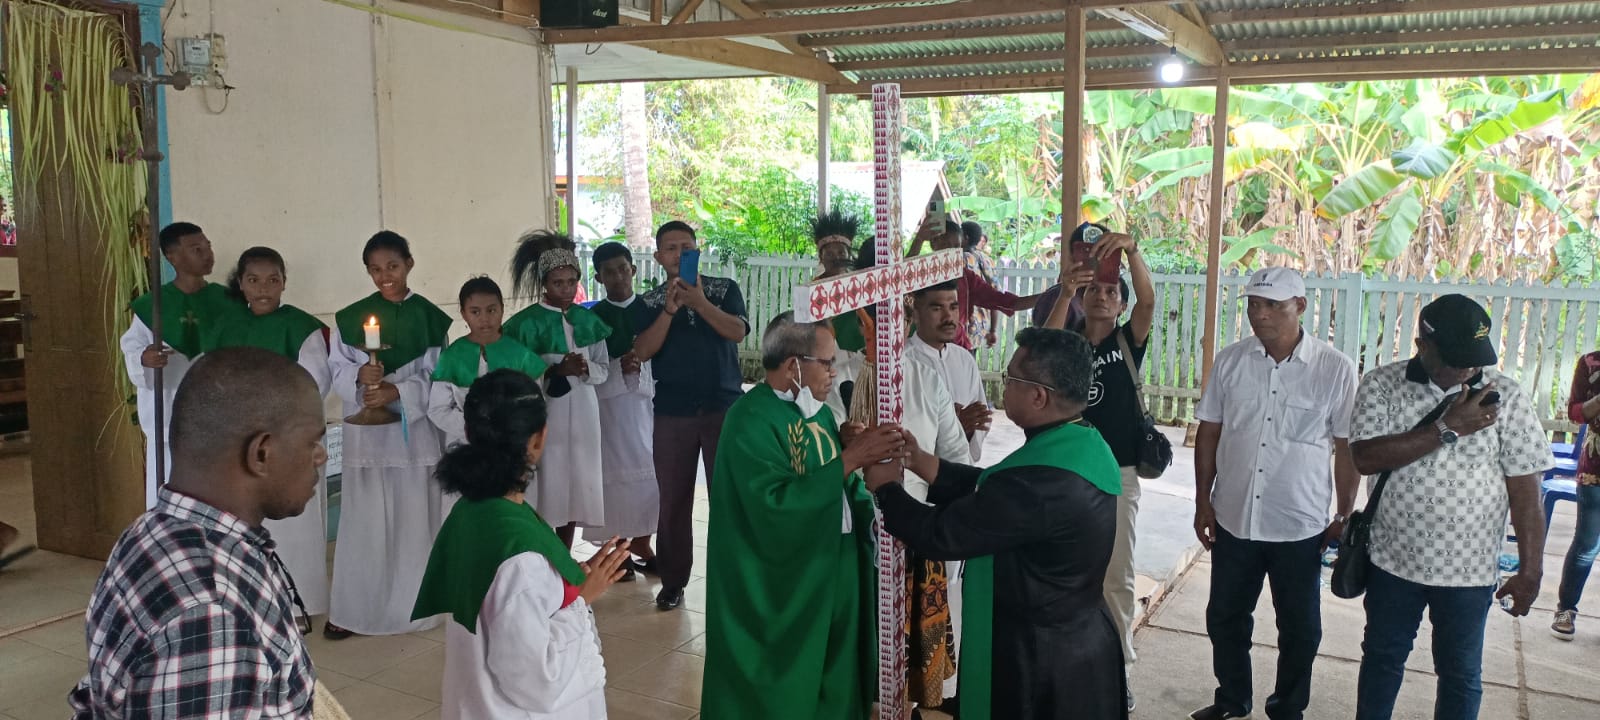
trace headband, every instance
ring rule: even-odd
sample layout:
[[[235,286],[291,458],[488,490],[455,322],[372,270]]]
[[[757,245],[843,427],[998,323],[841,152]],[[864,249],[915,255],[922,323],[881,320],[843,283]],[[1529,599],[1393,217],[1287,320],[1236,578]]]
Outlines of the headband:
[[[555,269],[568,266],[578,269],[581,267],[575,254],[569,250],[562,248],[551,248],[540,255],[537,267],[539,281],[542,284],[546,276]]]

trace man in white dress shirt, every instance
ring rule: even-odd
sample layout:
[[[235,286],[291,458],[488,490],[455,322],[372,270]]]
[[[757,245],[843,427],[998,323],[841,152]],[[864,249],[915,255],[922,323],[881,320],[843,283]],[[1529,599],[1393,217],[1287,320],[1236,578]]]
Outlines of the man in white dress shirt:
[[[1269,580],[1279,630],[1276,687],[1264,705],[1271,720],[1301,720],[1309,703],[1313,664],[1321,638],[1320,605],[1321,551],[1339,535],[1354,504],[1359,479],[1349,449],[1349,424],[1359,378],[1352,361],[1326,342],[1305,331],[1300,322],[1306,306],[1304,281],[1298,272],[1285,268],[1267,268],[1252,274],[1246,289],[1247,315],[1255,335],[1218,352],[1213,373],[1195,414],[1200,424],[1196,449],[1196,535],[1212,555],[1212,582],[1206,617],[1218,685],[1212,704],[1190,714],[1196,720],[1248,717],[1252,708],[1251,640],[1256,606],[1265,579]],[[1329,509],[1337,497],[1337,512],[1329,522]]]
[[[916,331],[906,342],[907,359],[924,359],[941,370],[963,431],[968,440],[973,463],[980,461],[984,440],[991,424],[992,412],[985,395],[982,378],[972,353],[956,344],[956,338],[965,332],[965,318],[961,317],[956,281],[949,281],[914,291],[912,308]]]

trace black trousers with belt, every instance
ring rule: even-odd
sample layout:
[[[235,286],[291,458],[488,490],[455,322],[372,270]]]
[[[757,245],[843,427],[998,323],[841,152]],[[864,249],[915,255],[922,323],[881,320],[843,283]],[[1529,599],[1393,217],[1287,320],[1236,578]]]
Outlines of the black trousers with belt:
[[[1275,689],[1265,703],[1265,713],[1273,720],[1301,720],[1309,703],[1313,666],[1320,643],[1321,534],[1302,540],[1287,542],[1265,542],[1240,539],[1218,526],[1212,554],[1211,586],[1206,615],[1207,631],[1213,646],[1213,669],[1218,682],[1214,702],[1242,714],[1252,709],[1253,694],[1250,652],[1254,625],[1253,615],[1265,580],[1269,583],[1278,627],[1278,658]]]

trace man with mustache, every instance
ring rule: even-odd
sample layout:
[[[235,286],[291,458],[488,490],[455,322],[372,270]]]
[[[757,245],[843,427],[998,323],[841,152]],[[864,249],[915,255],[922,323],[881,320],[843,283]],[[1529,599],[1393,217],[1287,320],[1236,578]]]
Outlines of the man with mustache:
[[[920,359],[930,363],[941,371],[964,433],[968,440],[973,463],[980,460],[984,441],[991,422],[992,412],[986,399],[981,376],[973,354],[960,346],[959,339],[965,336],[965,316],[960,306],[957,280],[953,280],[914,291],[912,309],[916,332],[907,341],[905,348],[908,360]]]

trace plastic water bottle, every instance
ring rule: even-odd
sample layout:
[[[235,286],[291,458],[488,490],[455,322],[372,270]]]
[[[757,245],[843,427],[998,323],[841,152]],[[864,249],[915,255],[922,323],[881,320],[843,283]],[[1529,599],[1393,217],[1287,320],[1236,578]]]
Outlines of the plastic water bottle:
[[[1514,553],[1501,553],[1498,559],[1498,564],[1499,570],[1503,573],[1516,573],[1520,567],[1520,559],[1518,555]]]
[[[1323,552],[1321,556],[1321,563],[1323,567],[1333,567],[1338,556],[1338,540],[1330,541],[1328,546]]]

